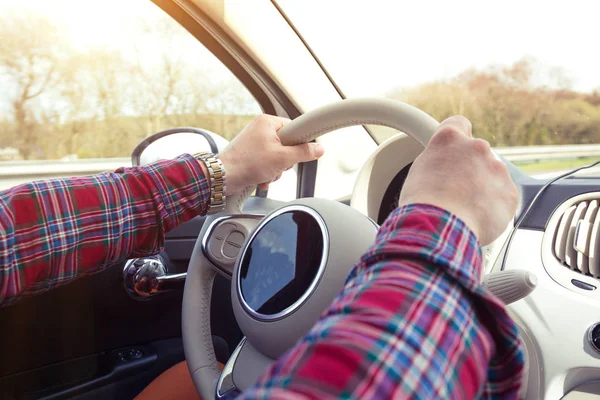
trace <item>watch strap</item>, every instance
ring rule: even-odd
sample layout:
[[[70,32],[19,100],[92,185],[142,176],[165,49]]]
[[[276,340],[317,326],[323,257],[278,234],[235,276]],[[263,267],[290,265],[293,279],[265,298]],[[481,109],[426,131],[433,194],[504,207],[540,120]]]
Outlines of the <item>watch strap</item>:
[[[208,214],[213,214],[221,212],[225,209],[226,201],[226,174],[225,169],[218,155],[205,152],[194,154],[194,158],[201,161],[205,164],[209,173],[210,197],[208,210]]]

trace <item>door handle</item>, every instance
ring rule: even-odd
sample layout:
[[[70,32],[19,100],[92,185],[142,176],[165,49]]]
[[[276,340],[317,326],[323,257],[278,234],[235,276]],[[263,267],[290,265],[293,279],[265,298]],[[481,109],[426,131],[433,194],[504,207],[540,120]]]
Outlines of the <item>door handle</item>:
[[[153,296],[166,292],[176,290],[182,290],[184,286],[187,273],[169,274],[168,264],[161,255],[152,256],[132,259],[128,260],[125,265],[123,271],[124,286],[127,293],[133,298],[137,300],[146,300]]]

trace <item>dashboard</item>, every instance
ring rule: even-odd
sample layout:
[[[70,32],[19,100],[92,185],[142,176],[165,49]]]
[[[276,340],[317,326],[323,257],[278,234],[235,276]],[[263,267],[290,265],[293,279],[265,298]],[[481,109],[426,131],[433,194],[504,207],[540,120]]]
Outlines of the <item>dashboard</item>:
[[[397,175],[393,178],[385,192],[382,199],[377,219],[377,222],[380,226],[392,212],[397,208],[402,188],[412,165],[412,161],[399,171]]]

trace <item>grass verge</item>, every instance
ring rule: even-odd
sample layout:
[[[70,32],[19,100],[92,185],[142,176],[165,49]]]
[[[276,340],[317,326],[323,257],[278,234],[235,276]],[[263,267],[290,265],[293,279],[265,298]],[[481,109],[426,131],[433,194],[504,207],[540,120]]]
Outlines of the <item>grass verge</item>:
[[[584,158],[575,159],[567,160],[555,160],[543,161],[532,163],[516,163],[515,165],[524,172],[529,174],[534,173],[549,172],[556,171],[573,169],[579,167],[592,163],[599,159],[592,157],[586,157]]]

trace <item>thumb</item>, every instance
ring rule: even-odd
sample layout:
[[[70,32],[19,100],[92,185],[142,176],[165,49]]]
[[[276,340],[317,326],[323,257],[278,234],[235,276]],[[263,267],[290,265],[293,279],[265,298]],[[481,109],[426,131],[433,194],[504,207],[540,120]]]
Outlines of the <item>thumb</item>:
[[[324,154],[324,150],[323,146],[319,143],[306,143],[293,146],[284,146],[289,155],[291,163],[292,164],[303,162],[313,161],[319,158]]]
[[[448,128],[453,129],[463,134],[468,137],[472,137],[472,127],[471,123],[468,119],[463,116],[453,116],[448,118],[441,122],[436,132],[440,132]]]

